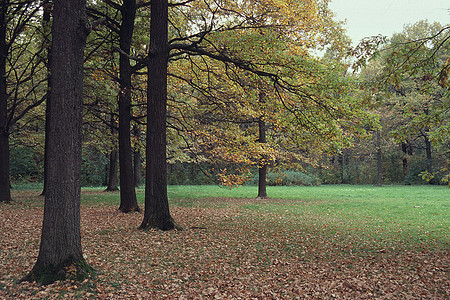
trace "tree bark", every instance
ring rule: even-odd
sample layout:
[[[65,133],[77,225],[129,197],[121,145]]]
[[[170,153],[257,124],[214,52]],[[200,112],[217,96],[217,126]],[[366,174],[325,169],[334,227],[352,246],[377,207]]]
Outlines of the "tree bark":
[[[107,186],[107,187],[105,191],[111,192],[109,191],[117,191],[119,190],[118,185],[118,175],[117,158],[118,154],[116,150],[112,149],[109,156],[109,162]]]
[[[23,280],[40,282],[46,284],[59,280],[72,279],[76,281],[87,277],[91,269],[85,262],[82,254],[80,228],[81,159],[83,79],[83,68],[84,50],[88,29],[84,0],[60,0],[54,2],[52,31],[53,35],[52,58],[52,100],[49,109],[52,117],[49,121],[48,144],[48,169],[47,173],[48,189],[45,196],[44,215],[39,253],[36,263],[31,271]]]
[[[140,150],[139,143],[141,136],[141,131],[138,124],[133,129],[133,133],[135,137],[137,142],[135,144],[133,153],[134,181],[135,187],[139,187],[141,184],[141,174],[142,162],[142,158]]]
[[[47,188],[48,182],[47,178],[48,170],[48,139],[49,125],[50,112],[49,108],[50,104],[50,90],[48,90],[48,97],[46,101],[45,125],[45,136],[44,147],[44,151],[43,180],[43,189],[41,193],[41,196],[45,196],[46,192],[49,189]],[[50,88],[50,84],[48,84],[48,88]]]
[[[266,181],[267,173],[267,163],[265,162],[265,158],[263,155],[259,164],[258,170],[259,172],[258,181],[258,194],[257,199],[266,199],[268,198],[267,191],[267,179]],[[264,115],[260,117],[259,118],[258,122],[259,132],[259,140],[258,138],[259,143],[263,143],[263,144],[267,142],[266,137],[266,127],[264,119]],[[259,99],[260,104],[264,103],[264,94],[260,92]]]
[[[135,187],[139,187],[141,184],[141,172],[142,162],[141,155],[139,151],[140,150],[135,150],[134,153],[134,165],[133,163],[134,169],[134,181]]]
[[[111,150],[109,156],[109,161],[107,171],[106,181],[107,187],[105,192],[112,191],[119,191],[118,184],[118,165],[117,163],[118,153],[116,149],[116,134],[117,130],[115,125],[115,121],[114,114],[111,114],[110,118],[111,138],[112,145]]]
[[[8,132],[2,128],[0,131],[0,202],[4,202],[9,203],[11,200],[10,186],[9,165],[9,139]]]
[[[9,172],[10,168],[9,161],[9,124],[7,116],[8,102],[6,70],[7,57],[8,53],[8,48],[6,40],[6,18],[8,10],[9,1],[2,1],[0,5],[0,202],[11,202],[10,185],[10,177]]]
[[[263,166],[259,166],[259,170],[258,185],[258,194],[257,199],[267,199],[268,197],[266,189],[267,185],[267,165],[261,165]]]
[[[339,166],[340,183],[343,184],[345,183],[344,176],[344,154],[342,153],[338,153],[338,157],[337,161]]]
[[[132,70],[128,56],[123,53],[130,54],[131,43],[133,34],[136,9],[136,0],[124,0],[121,8],[122,18],[119,35],[120,43],[120,48],[122,52],[119,59],[120,76],[119,83],[120,88],[119,95],[119,153],[120,175],[120,204],[119,211],[126,213],[136,211],[140,211],[137,201],[135,189],[135,185],[133,172],[132,155],[132,151],[130,135],[131,129],[130,125],[131,119],[131,96],[132,84],[131,80],[132,74]]]
[[[48,135],[47,132],[49,131],[48,127],[50,116],[50,110],[49,110],[51,98],[51,30],[50,15],[48,11],[50,3],[47,3],[47,10],[44,10],[43,24],[44,32],[44,37],[45,41],[43,46],[47,48],[47,60],[46,64],[47,70],[47,95],[46,102],[45,125],[45,134],[44,157],[44,167],[43,190],[41,196],[45,195],[47,188],[47,178],[48,156],[48,143],[47,139]]]
[[[157,228],[163,230],[171,230],[176,228],[175,222],[170,215],[167,192],[166,136],[167,90],[167,68],[169,48],[168,41],[168,0],[153,0],[151,3],[150,50],[148,64],[148,78],[147,95],[148,99],[147,112],[146,158],[147,164],[146,169],[145,202],[144,219],[140,227],[144,229],[153,228]]]

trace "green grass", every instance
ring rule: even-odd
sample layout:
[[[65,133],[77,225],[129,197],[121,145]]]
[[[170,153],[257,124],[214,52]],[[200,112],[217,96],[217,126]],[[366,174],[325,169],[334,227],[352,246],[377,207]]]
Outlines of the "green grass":
[[[370,187],[352,187],[334,186],[316,190],[312,187],[313,191],[297,200],[284,201],[280,204],[271,202],[250,204],[245,207],[257,211],[270,212],[287,215],[291,218],[306,218],[310,224],[321,228],[329,234],[331,230],[339,233],[354,231],[369,235],[371,239],[391,241],[400,239],[412,244],[431,243],[448,244],[450,195],[449,190],[445,188],[431,187],[389,187],[378,189],[374,189]]]
[[[268,193],[271,199],[263,201],[254,201],[230,202],[223,198],[254,199],[257,194],[257,186],[244,186],[233,189],[217,186],[200,186],[168,186],[168,194],[171,206],[190,207],[215,207],[222,208],[232,206],[251,212],[258,212],[272,214],[285,217],[289,220],[306,219],[311,223],[324,228],[328,231],[347,231],[351,230],[364,231],[375,238],[384,239],[401,238],[416,243],[433,240],[443,243],[448,243],[450,200],[450,189],[444,186],[392,186],[376,187],[368,185],[327,185],[307,187],[268,187]],[[119,193],[95,193],[96,189],[84,189],[83,202],[87,204],[102,203],[119,204]],[[138,200],[143,207],[144,191],[141,187],[137,192]]]
[[[289,278],[292,270],[305,269],[312,276],[304,280],[309,284],[311,278],[317,278],[319,288],[331,278],[341,284],[353,278],[358,282],[363,278],[372,278],[373,282],[368,286],[374,294],[394,291],[381,288],[390,285],[402,292],[401,288],[413,290],[412,282],[425,289],[433,282],[432,289],[446,290],[445,272],[448,267],[450,189],[442,186],[383,186],[322,185],[307,187],[268,187],[269,200],[256,200],[257,188],[252,185],[231,189],[215,186],[168,186],[168,194],[173,216],[187,230],[179,232],[137,231],[143,214],[122,215],[115,212],[119,204],[119,192],[105,193],[103,188],[83,188],[82,195],[85,245],[90,256],[105,273],[99,273],[99,286],[116,294],[124,292],[127,286],[140,286],[149,279],[146,289],[159,293],[168,286],[179,292],[180,281],[186,288],[186,294],[199,284],[198,295],[204,289],[203,282],[214,284],[237,273],[250,286],[258,282],[257,290],[266,285],[267,273],[281,279],[274,287],[287,291],[285,278]],[[12,296],[11,286],[20,293],[38,296],[39,289],[11,284],[20,277],[19,258],[39,248],[38,232],[31,239],[30,230],[12,223],[7,227],[21,237],[22,245],[17,247],[15,239],[10,239],[5,261],[12,263],[7,271],[9,284],[0,284],[0,291]],[[0,204],[15,220],[34,221],[34,230],[39,224],[44,200],[38,187],[13,190],[14,204]],[[87,282],[79,283],[76,295],[96,297],[101,289]],[[60,297],[72,297],[75,292],[56,284]],[[142,209],[144,198],[144,188],[138,188],[137,195]],[[221,271],[217,275],[205,272],[211,268]],[[393,294],[395,298],[404,298],[405,294]],[[184,273],[192,274],[187,282]],[[432,298],[432,291],[423,298]],[[9,276],[16,269],[14,277]]]
[[[433,240],[445,244],[449,242],[450,198],[450,189],[444,186],[390,186],[376,187],[368,185],[327,185],[306,187],[302,186],[278,187],[268,187],[269,200],[259,201],[253,200],[257,194],[257,186],[244,186],[233,189],[223,187],[198,185],[200,186],[168,186],[168,192],[169,200],[172,207],[200,207],[235,208],[245,212],[267,214],[285,218],[290,221],[297,220],[306,220],[312,225],[326,228],[326,231],[362,231],[381,239],[401,238],[416,243]],[[103,193],[103,188],[83,188],[82,203],[89,205],[100,205],[105,204],[118,205],[120,200],[119,192]],[[138,200],[143,209],[144,195],[144,189],[140,187],[137,191]],[[227,198],[239,198],[243,201],[228,201]],[[37,205],[42,204],[44,198],[39,196]]]

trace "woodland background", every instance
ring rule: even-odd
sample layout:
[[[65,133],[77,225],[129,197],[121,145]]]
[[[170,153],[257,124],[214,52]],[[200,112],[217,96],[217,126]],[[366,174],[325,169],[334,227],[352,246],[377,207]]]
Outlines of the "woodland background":
[[[257,184],[258,166],[265,165],[269,167],[267,183],[271,185],[310,185],[343,183],[354,184],[446,184],[448,180],[448,80],[448,44],[449,28],[444,25],[425,21],[406,25],[404,31],[391,37],[374,37],[364,40],[353,50],[339,22],[325,6],[317,8],[328,15],[310,19],[305,22],[280,29],[278,36],[315,23],[319,28],[311,39],[306,33],[301,43],[289,41],[282,44],[269,35],[275,31],[262,24],[255,26],[264,37],[264,49],[258,49],[262,41],[249,31],[245,45],[237,43],[238,33],[249,29],[241,28],[224,30],[224,26],[213,25],[221,16],[205,3],[174,7],[171,17],[175,19],[172,30],[190,33],[187,24],[194,23],[205,29],[189,36],[210,35],[208,42],[231,57],[239,55],[255,58],[263,65],[288,63],[303,71],[316,68],[317,74],[298,80],[307,82],[306,98],[320,97],[318,90],[327,90],[326,105],[319,109],[309,103],[301,108],[311,110],[307,115],[300,116],[274,102],[278,96],[268,81],[251,79],[222,61],[204,60],[199,63],[193,55],[182,53],[174,56],[169,65],[168,148],[168,184],[222,184],[232,186],[242,184]],[[48,69],[49,28],[38,8],[29,5],[18,9],[9,29],[16,33],[17,44],[11,51],[7,65],[9,101],[8,106],[8,134],[10,141],[10,176],[12,185],[27,182],[42,182],[44,177],[46,76]],[[84,107],[82,181],[83,186],[109,186],[116,190],[118,184],[119,104],[119,29],[120,15],[116,5],[106,0],[105,4],[90,3],[90,16],[106,16],[107,22],[88,37],[85,62],[85,96]],[[145,71],[133,72],[129,120],[136,187],[141,184],[144,169],[146,86]],[[148,10],[144,7],[136,11],[134,36],[129,49],[136,67],[146,51]],[[286,8],[281,5],[260,13],[261,18],[276,11],[279,19],[295,17],[296,10]],[[360,113],[358,124],[337,124],[339,133],[328,132],[322,128],[332,127],[326,118],[350,120]],[[266,147],[258,145],[258,122],[264,118],[268,138]],[[342,99],[355,106],[344,109],[337,106]],[[271,50],[284,49],[279,57],[269,58]],[[257,100],[264,88],[268,104]],[[329,108],[341,110],[339,116],[328,115]],[[190,15],[194,9],[200,9],[204,17]],[[300,61],[292,60],[294,48]],[[320,57],[311,52],[321,50]],[[233,7],[238,16],[240,7]],[[333,73],[329,76],[323,76],[328,71]]]

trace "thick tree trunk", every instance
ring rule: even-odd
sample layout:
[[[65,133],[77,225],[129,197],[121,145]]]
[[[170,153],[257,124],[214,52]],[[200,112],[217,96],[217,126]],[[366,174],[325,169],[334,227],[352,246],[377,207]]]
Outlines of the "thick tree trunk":
[[[44,152],[44,164],[43,169],[44,167],[43,178],[43,189],[41,193],[41,196],[45,196],[46,192],[49,189],[47,188],[48,182],[47,178],[48,170],[48,141],[49,123],[50,113],[49,109],[50,103],[50,90],[48,90],[48,97],[46,101],[45,126],[45,131]],[[48,86],[50,87],[50,83]]]
[[[119,96],[119,152],[120,176],[120,205],[119,210],[124,213],[136,211],[140,211],[137,201],[134,180],[132,158],[132,151],[130,135],[131,129],[130,125],[131,119],[131,92],[132,86],[131,81],[132,71],[129,58],[121,52],[120,57],[120,79],[119,83],[120,87]],[[129,54],[133,35],[136,7],[136,0],[124,0],[122,7],[122,21],[119,34],[120,40],[120,48],[124,53]]]
[[[267,165],[261,165],[263,166],[259,166],[258,188],[258,194],[257,199],[267,199],[268,197],[266,189],[267,183]]]
[[[2,1],[0,5],[0,202],[11,202],[10,185],[10,180],[9,171],[10,167],[9,162],[9,124],[7,116],[8,96],[7,92],[6,67],[8,49],[6,41],[6,18],[8,7],[8,1]]]
[[[10,184],[9,167],[9,141],[8,132],[3,129],[0,129],[0,202],[5,202],[7,203],[11,201]],[[1,119],[0,117],[0,121],[2,121]]]
[[[145,205],[144,218],[140,227],[144,229],[151,228],[157,228],[163,230],[174,230],[176,226],[170,214],[167,192],[166,136],[167,84],[167,67],[169,47],[168,46],[168,0],[152,0],[151,5],[150,46],[150,58],[148,61],[148,80],[147,95],[148,99],[147,114],[146,163]]]
[[[267,174],[267,164],[266,160],[264,156],[262,156],[261,159],[258,170],[259,171],[258,182],[258,194],[257,199],[266,199],[268,198],[267,191],[267,182],[266,178]],[[259,140],[258,138],[259,143],[266,143],[266,127],[264,119],[264,116],[261,116],[258,121],[259,133]],[[260,103],[264,103],[264,94],[260,93],[259,97],[259,101]]]
[[[81,157],[83,80],[83,63],[85,42],[88,33],[87,18],[85,12],[85,0],[59,0],[54,3],[52,31],[53,35],[52,62],[52,99],[50,109],[51,118],[49,122],[48,143],[48,169],[47,173],[48,189],[45,196],[44,215],[39,254],[35,265],[30,273],[22,280],[35,281],[46,284],[59,280],[69,279],[78,280],[86,277],[91,269],[86,263],[82,254],[80,230]]]

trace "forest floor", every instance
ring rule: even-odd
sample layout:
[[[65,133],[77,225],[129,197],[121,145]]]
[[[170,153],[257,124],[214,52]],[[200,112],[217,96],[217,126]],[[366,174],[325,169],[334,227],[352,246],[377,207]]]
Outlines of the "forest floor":
[[[83,204],[81,208],[81,227],[83,251],[87,262],[98,271],[94,277],[83,282],[58,282],[45,286],[17,282],[34,266],[38,253],[43,212],[42,199],[37,191],[15,191],[13,204],[0,204],[0,299],[62,299],[66,298],[123,299],[296,299],[450,299],[449,250],[448,232],[448,223],[444,222],[441,234],[434,235],[425,227],[422,232],[403,227],[402,223],[394,226],[385,220],[375,220],[365,213],[355,217],[343,217],[330,211],[297,211],[291,208],[306,206],[304,201],[294,200],[217,198],[175,203],[171,208],[172,216],[185,230],[165,232],[155,230],[145,231],[137,229],[143,217],[142,213],[123,214],[118,212],[116,204]]]

